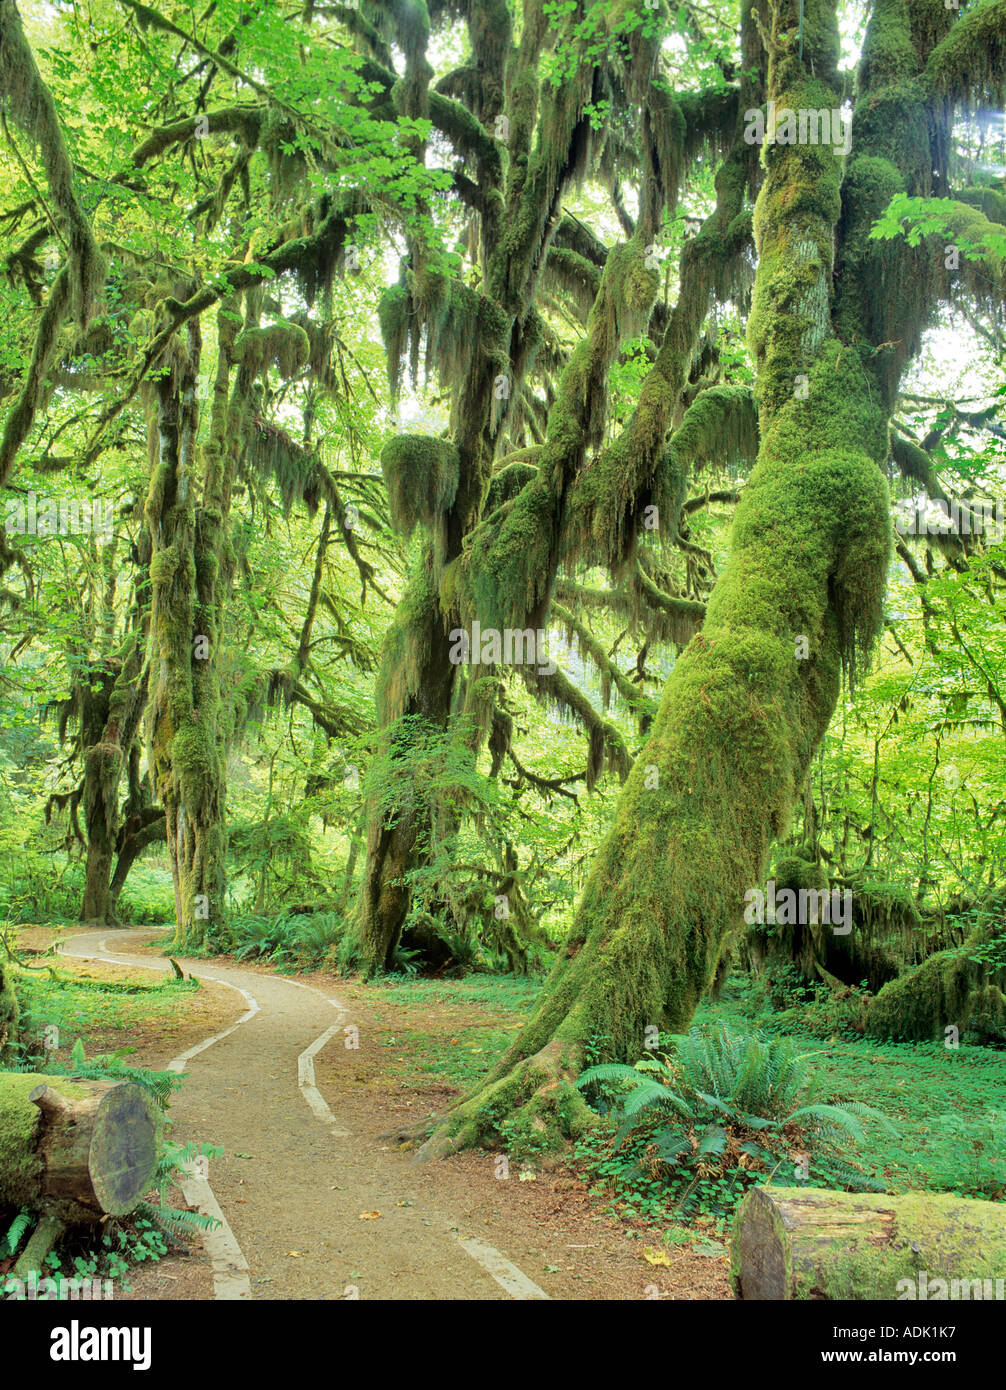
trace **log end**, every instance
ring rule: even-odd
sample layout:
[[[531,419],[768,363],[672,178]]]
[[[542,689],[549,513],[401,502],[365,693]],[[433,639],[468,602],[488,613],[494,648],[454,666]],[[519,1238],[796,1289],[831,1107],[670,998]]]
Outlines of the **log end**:
[[[731,1242],[731,1280],[736,1299],[784,1300],[788,1297],[787,1244],[778,1209],[761,1187],[754,1187],[744,1198],[736,1215]]]
[[[160,1111],[146,1090],[133,1081],[114,1086],[103,1098],[94,1123],[88,1159],[88,1166],[94,1191],[103,1211],[111,1215],[122,1215],[132,1210],[150,1186],[155,1173],[162,1126]]]

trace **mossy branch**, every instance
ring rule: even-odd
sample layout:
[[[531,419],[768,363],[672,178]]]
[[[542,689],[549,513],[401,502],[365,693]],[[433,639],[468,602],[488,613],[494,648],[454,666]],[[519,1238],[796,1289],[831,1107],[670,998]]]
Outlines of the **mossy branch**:
[[[26,39],[14,0],[0,0],[0,97],[18,125],[40,149],[52,199],[58,214],[60,234],[66,248],[70,270],[72,312],[81,330],[86,328],[104,284],[107,266],[95,243],[89,222],[77,198],[74,186],[74,171],[62,134],[54,102],[40,75],[31,49]]]
[[[609,705],[611,687],[615,688],[631,711],[641,720],[651,719],[656,709],[655,702],[623,673],[588,627],[577,619],[572,611],[553,601],[551,612],[553,617],[565,627],[568,637],[575,635],[580,652],[588,656],[600,673],[602,681],[602,700],[606,709]]]
[[[617,773],[622,781],[626,780],[632,765],[632,757],[619,730],[601,715],[578,687],[559,669],[551,673],[537,667],[522,665],[518,669],[532,693],[575,718],[588,731],[589,747],[586,780],[588,791],[592,790],[604,766]]]

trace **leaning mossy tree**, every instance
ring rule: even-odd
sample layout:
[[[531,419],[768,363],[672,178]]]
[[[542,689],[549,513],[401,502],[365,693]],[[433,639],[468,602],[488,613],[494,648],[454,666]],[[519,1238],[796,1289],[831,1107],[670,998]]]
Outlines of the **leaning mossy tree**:
[[[654,503],[672,525],[689,451],[682,447],[684,393],[712,291],[727,294],[733,256],[744,250],[746,195],[757,192],[752,219],[757,269],[746,335],[755,366],[759,458],[736,511],[730,558],[709,599],[703,625],[677,663],[574,913],[569,935],[531,1019],[483,1084],[444,1115],[420,1151],[425,1157],[495,1136],[504,1118],[553,1138],[576,1135],[593,1117],[573,1087],[588,1048],[628,1061],[643,1051],[647,1029],[684,1030],[740,924],[745,891],[761,881],[773,842],[783,836],[846,676],[854,684],[880,627],[893,537],[885,472],[900,381],[940,303],[966,296],[1002,304],[1003,263],[994,224],[973,202],[953,201],[953,121],[981,105],[1001,105],[1006,67],[1002,0],[954,12],[930,0],[876,0],[856,74],[851,144],[800,142],[798,114],[838,113],[844,98],[834,0],[773,0],[741,11],[742,77],[729,83],[731,124],[716,182],[717,206],[683,258],[679,294],[633,417],[610,445],[601,446],[596,381],[624,321],[647,308],[641,237],[608,252],[584,335],[558,380],[532,476],[507,506],[475,520],[469,498],[484,489],[503,411],[479,387],[489,368],[519,384],[526,370],[531,290],[561,227],[553,178],[577,164],[577,108],[587,105],[590,65],[575,48],[590,7],[579,6],[556,50],[577,54],[576,79],[557,97],[538,85],[534,3],[497,72],[512,131],[501,200],[493,198],[483,295],[462,320],[478,349],[459,376],[451,435],[460,460],[457,500],[438,524],[408,600],[412,617],[389,646],[386,718],[450,685],[442,659],[442,631],[474,618],[501,628],[539,625],[549,610],[559,563],[588,557],[619,574],[632,556],[643,508]],[[673,143],[682,110],[659,79],[659,42],[637,25],[623,90],[629,102],[644,97],[641,149],[647,163],[636,233],[681,178],[688,152]],[[897,195],[947,197],[944,226],[966,238],[968,251],[951,274],[940,235],[877,241],[870,231]],[[410,313],[388,319],[391,338],[434,314],[464,313],[465,299],[414,271],[400,290]],[[752,111],[770,100],[781,121],[774,141],[752,140]],[[364,911],[382,908],[372,842]],[[601,6],[614,26],[631,7]],[[520,200],[539,179],[531,207]]]

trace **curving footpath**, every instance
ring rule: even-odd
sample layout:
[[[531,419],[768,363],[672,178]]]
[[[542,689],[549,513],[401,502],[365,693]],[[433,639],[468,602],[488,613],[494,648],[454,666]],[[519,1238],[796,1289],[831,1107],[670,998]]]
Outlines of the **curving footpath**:
[[[210,1163],[208,1177],[192,1172],[182,1185],[187,1200],[223,1223],[203,1238],[211,1261],[216,1299],[314,1299],[381,1298],[433,1300],[545,1299],[549,1296],[492,1246],[463,1230],[429,1193],[415,1189],[402,1162],[352,1134],[332,1111],[315,1083],[314,1059],[323,1048],[339,1040],[351,1018],[340,1001],[309,985],[226,965],[178,958],[186,973],[234,988],[249,1006],[238,1021],[172,1060],[168,1069],[188,1074],[171,1105],[175,1139],[222,1144],[225,1156]],[[128,954],[135,931],[100,929],[75,936],[61,948],[63,954],[157,971],[170,969],[168,961]],[[381,1219],[363,1220],[360,1213],[380,1210]]]

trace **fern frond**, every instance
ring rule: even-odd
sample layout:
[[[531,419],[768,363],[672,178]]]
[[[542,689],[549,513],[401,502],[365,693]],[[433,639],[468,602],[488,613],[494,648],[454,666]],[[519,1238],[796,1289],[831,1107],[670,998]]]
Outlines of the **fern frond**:
[[[35,1214],[29,1208],[22,1208],[11,1224],[0,1244],[0,1258],[5,1258],[15,1255],[25,1234],[33,1223]]]

